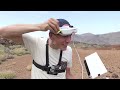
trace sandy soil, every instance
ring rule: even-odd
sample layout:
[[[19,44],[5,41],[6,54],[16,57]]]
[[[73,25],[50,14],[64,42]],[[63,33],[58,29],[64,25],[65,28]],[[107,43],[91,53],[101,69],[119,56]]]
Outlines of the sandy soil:
[[[25,56],[20,56],[13,59],[8,59],[7,61],[3,62],[2,63],[0,66],[0,71],[11,71],[15,73],[16,75],[15,79],[29,79],[30,77],[31,72],[25,68],[32,63],[32,60],[30,55],[23,55]]]
[[[84,57],[95,52],[97,52],[101,59],[108,71],[108,72],[96,78],[97,79],[106,79],[104,78],[109,77],[111,79],[120,79],[120,59],[119,61],[120,55],[120,50],[86,50],[78,49],[79,54],[80,56],[80,60],[79,60],[77,55],[74,49],[73,50],[73,66],[71,70],[73,72],[71,73],[77,77],[75,78],[82,79],[90,79],[87,74],[83,61],[84,61]],[[13,59],[9,59],[1,64],[0,67],[0,71],[9,70],[14,71],[16,75],[15,79],[30,79],[31,74],[32,73],[25,68],[32,63],[32,59],[30,55],[23,55],[25,56],[20,56]],[[82,69],[80,61],[81,63],[82,61],[83,68],[83,69]],[[83,72],[81,71],[83,70]]]

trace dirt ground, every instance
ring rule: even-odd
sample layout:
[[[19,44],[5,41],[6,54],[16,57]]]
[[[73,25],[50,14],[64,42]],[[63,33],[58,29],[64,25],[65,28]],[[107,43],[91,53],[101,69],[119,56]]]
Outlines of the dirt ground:
[[[93,50],[95,49],[91,50],[87,50],[77,49],[80,56],[80,60],[79,59],[77,55],[77,54],[73,48],[73,66],[71,70],[73,75],[75,75],[77,79],[90,79],[87,74],[83,61],[84,61],[84,57],[95,52],[97,52],[105,66],[108,71],[108,72],[96,78],[97,79],[105,79],[107,77],[111,79],[120,79],[120,50]],[[13,59],[9,59],[1,64],[0,67],[0,71],[5,71],[3,70],[9,71],[9,70],[14,72],[16,75],[15,79],[30,79],[31,75],[31,71],[27,70],[26,67],[32,63],[32,59],[30,55],[23,55],[25,56],[20,56]],[[83,68],[82,70],[82,67],[80,62],[81,62],[82,62]]]

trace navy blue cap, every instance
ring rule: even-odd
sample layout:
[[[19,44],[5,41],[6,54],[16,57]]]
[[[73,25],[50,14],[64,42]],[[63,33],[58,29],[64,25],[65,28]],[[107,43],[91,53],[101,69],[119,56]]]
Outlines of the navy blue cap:
[[[67,20],[63,19],[57,19],[59,22],[59,27],[62,27],[63,25],[68,24],[69,26],[70,27],[74,27],[71,25],[70,24]]]

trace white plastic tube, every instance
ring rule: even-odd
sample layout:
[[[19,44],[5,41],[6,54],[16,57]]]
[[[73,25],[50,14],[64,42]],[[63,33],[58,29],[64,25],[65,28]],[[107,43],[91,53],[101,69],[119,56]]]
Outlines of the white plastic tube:
[[[77,49],[76,48],[76,47],[74,43],[74,34],[73,36],[73,45],[77,54],[78,58],[79,61],[82,69],[82,79],[84,78],[83,71],[84,73],[83,69],[83,65],[82,62],[80,58],[80,56]]]

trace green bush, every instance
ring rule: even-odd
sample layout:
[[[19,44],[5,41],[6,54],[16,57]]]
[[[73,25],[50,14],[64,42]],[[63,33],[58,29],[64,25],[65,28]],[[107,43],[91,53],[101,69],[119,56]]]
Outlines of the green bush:
[[[22,48],[24,46],[20,45],[13,45],[8,47],[12,50],[16,48]]]
[[[0,44],[0,64],[4,61],[6,61],[8,59],[14,59],[14,55],[21,56],[26,54],[30,54],[28,50],[22,45],[14,45],[6,47],[5,46]]]
[[[24,47],[20,47],[19,45],[19,48],[14,48],[11,52],[11,54],[15,55],[20,56],[27,54],[29,54],[29,50],[28,52]]]
[[[6,53],[4,51],[5,47],[4,46],[0,44],[0,55]]]
[[[3,71],[5,72],[0,72],[0,79],[14,79],[16,76],[14,72],[10,71]]]
[[[6,54],[0,54],[0,62],[6,61],[7,59]]]
[[[5,47],[2,45],[0,45],[0,62],[5,61],[6,61],[7,58],[7,54],[5,52]]]

